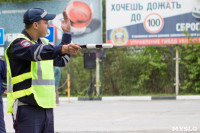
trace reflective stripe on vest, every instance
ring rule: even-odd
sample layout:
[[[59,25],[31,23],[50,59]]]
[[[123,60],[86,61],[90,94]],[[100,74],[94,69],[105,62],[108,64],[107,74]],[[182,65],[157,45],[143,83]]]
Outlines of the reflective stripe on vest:
[[[37,69],[38,67],[37,78],[39,79],[35,80],[37,79],[32,79],[32,85],[55,85],[55,80],[43,80],[42,77],[42,70],[40,64],[40,62],[37,62],[38,66]]]
[[[12,113],[13,107],[12,107],[15,100],[24,96],[25,96],[29,95],[33,93],[34,95],[34,97],[38,105],[44,108],[54,108],[55,106],[55,85],[53,67],[53,60],[44,61],[36,62],[31,61],[31,72],[24,73],[20,75],[13,77],[12,76],[10,67],[10,63],[7,54],[7,50],[10,46],[10,45],[9,45],[5,52],[6,60],[8,62],[7,65],[7,86],[8,90],[7,97],[8,98],[7,103],[8,109],[8,113]],[[24,81],[28,79],[32,79],[32,84],[30,88],[25,89],[13,92],[13,85]],[[22,34],[16,39],[21,38],[23,38],[35,44],[36,43],[32,41],[24,35]],[[44,45],[47,45],[48,45],[48,43],[45,39],[41,39],[43,44],[39,49],[37,49],[41,51]],[[36,58],[36,56],[34,53],[34,57]],[[43,71],[41,70],[45,70],[48,72]],[[12,43],[13,41],[10,43],[11,45]]]

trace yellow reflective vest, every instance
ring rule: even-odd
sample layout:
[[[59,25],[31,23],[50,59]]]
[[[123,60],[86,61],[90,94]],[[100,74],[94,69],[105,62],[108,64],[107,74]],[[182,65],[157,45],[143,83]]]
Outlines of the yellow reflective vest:
[[[25,73],[18,75],[14,77],[12,76],[10,64],[8,54],[7,56],[7,51],[10,46],[14,40],[13,40],[8,47],[5,52],[5,54],[7,65],[7,109],[8,113],[12,113],[13,109],[13,104],[16,99],[33,94],[36,101],[39,106],[45,108],[53,108],[56,106],[55,101],[55,82],[54,77],[53,60],[38,61],[38,62],[31,61],[31,67],[30,72]],[[13,91],[13,85],[24,81],[28,79],[31,79],[32,83],[30,88],[28,88],[21,90],[17,91]],[[23,38],[29,41],[34,44],[37,44],[33,41],[32,41],[27,37],[23,34],[22,34],[16,39],[21,38]],[[44,45],[48,45],[49,41],[45,38],[41,38],[42,42]]]

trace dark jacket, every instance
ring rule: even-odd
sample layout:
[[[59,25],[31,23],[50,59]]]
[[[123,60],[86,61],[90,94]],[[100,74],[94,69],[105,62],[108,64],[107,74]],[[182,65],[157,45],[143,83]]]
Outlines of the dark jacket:
[[[0,57],[0,95],[2,95],[2,94],[6,89],[7,85],[6,87],[6,63],[4,59]]]

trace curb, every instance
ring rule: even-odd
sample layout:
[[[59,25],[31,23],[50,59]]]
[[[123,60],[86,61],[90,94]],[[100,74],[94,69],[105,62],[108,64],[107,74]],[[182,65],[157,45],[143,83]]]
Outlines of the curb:
[[[199,100],[200,99],[200,95],[189,95],[187,96],[177,96],[176,99],[179,100]]]
[[[144,101],[161,100],[200,100],[200,95],[193,95],[183,96],[179,95],[181,96],[158,96],[160,97],[154,96],[118,96],[102,97],[70,97],[70,102],[71,100],[74,101]],[[66,97],[60,97],[60,100],[62,101],[66,101],[69,99]]]
[[[145,100],[150,101],[151,100],[151,96],[116,96],[112,97],[102,97],[102,101],[130,101],[134,100],[138,101],[141,100],[141,101]]]
[[[100,97],[78,97],[78,101],[91,101],[89,100],[101,101],[103,99]]]
[[[160,97],[152,96],[120,96],[104,97],[70,97],[70,101],[144,101],[161,100],[200,100],[200,95],[193,95],[183,96],[179,95],[181,96],[158,96]],[[60,97],[59,99],[61,102],[64,101],[68,101],[68,97]],[[3,98],[3,101],[6,102],[7,102],[7,98]]]
[[[153,100],[176,100],[176,96],[165,96],[161,97],[163,96],[157,97],[154,96],[150,98]]]

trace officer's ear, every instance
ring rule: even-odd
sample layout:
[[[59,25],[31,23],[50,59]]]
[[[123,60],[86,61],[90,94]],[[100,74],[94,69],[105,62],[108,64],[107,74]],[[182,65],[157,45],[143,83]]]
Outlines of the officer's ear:
[[[34,29],[38,29],[38,26],[40,22],[39,21],[37,22],[33,22],[33,27]]]

